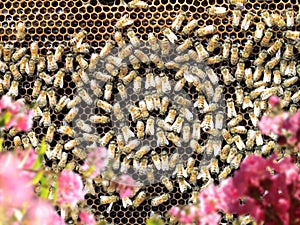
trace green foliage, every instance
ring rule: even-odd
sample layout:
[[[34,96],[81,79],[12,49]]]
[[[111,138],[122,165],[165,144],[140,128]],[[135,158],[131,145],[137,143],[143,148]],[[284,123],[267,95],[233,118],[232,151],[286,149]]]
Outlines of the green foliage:
[[[46,143],[44,137],[43,139],[37,153],[38,153],[38,156],[32,168],[33,169],[39,169],[42,164],[44,157],[44,156],[46,149]]]
[[[164,225],[164,223],[162,219],[158,215],[154,214],[152,217],[147,219],[146,224],[147,225]]]

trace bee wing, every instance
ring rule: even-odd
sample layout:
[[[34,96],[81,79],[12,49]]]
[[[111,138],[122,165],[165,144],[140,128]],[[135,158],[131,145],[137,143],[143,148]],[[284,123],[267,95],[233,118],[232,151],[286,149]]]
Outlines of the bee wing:
[[[92,183],[92,180],[91,179],[87,179],[86,182],[84,189],[85,193],[85,194],[89,193],[93,195],[97,194],[96,193]]]
[[[124,208],[126,208],[128,204],[129,205],[132,205],[132,201],[127,197],[126,198],[122,198],[122,204]]]
[[[113,201],[112,204],[111,202],[106,210],[107,213],[110,213],[111,210],[113,205]],[[100,197],[101,197],[101,196],[100,195]]]
[[[171,31],[169,34],[165,35],[172,44],[175,44],[176,40],[177,42],[178,40],[177,36],[173,33]]]
[[[196,77],[191,73],[188,71],[184,71],[184,78],[185,78],[187,82],[192,83],[197,81]]]
[[[60,88],[63,88],[63,77],[61,77],[60,86],[59,84]]]
[[[77,42],[76,47],[76,48],[80,48],[80,47],[82,43],[83,39],[82,38]]]
[[[28,75],[30,71],[29,70],[29,64],[28,60],[25,67],[25,71]]]

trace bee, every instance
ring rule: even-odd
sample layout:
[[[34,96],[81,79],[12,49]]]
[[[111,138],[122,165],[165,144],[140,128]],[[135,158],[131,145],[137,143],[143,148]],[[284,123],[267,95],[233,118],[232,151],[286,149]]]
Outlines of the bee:
[[[166,151],[162,151],[160,159],[161,159],[161,169],[164,171],[169,170],[169,161],[168,156]]]
[[[133,47],[137,48],[139,47],[141,43],[140,44],[140,40],[136,35],[133,29],[129,28],[127,32],[127,37],[128,35],[129,40]]]
[[[283,86],[283,87],[287,88],[291,86],[296,83],[299,79],[298,77],[291,77],[291,78],[284,80],[282,84]]]
[[[296,76],[296,61],[292,60],[293,61],[290,61],[286,68],[285,73],[284,71],[284,75],[291,76]]]
[[[116,31],[114,35],[114,39],[117,44],[119,47],[123,47],[125,44],[125,39],[124,39],[121,31]]]
[[[164,69],[165,66],[163,61],[155,54],[151,54],[149,58],[149,60],[155,64],[159,69]]]
[[[293,114],[297,112],[298,110],[297,106],[295,104],[291,104],[289,108],[289,112]]]
[[[68,155],[68,153],[64,152],[63,151],[60,159],[60,160],[58,164],[58,166],[60,169],[64,169],[66,166]]]
[[[187,162],[186,169],[187,174],[190,175],[191,174],[195,164],[195,159],[193,157],[189,157]]]
[[[241,105],[243,104],[244,96],[244,92],[241,86],[237,86],[235,89],[236,101],[237,105]]]
[[[157,170],[161,170],[162,168],[162,163],[160,159],[158,154],[154,151],[152,151],[151,154],[151,158],[153,162],[153,163]],[[164,161],[164,166],[164,170],[168,170],[166,169],[166,165],[165,164],[167,164],[167,169],[169,164]]]
[[[65,62],[66,60],[65,67],[65,71],[68,72],[72,72],[70,73],[74,72],[74,65],[73,67],[74,59],[73,54],[67,54],[66,57]]]
[[[241,25],[241,29],[245,31],[247,31],[249,28],[252,22],[252,20],[255,14],[254,13],[250,11],[250,12],[247,13],[242,21]]]
[[[89,67],[89,71],[94,71],[96,68],[97,62],[99,61],[100,57],[100,55],[96,53],[92,53],[90,58]]]
[[[119,197],[115,195],[107,196],[102,196],[104,195],[100,196],[100,203],[101,205],[105,204],[109,204],[108,208],[107,208],[106,212],[109,213],[112,207],[113,203],[117,202],[119,199]]]
[[[248,149],[252,149],[254,147],[255,137],[255,133],[256,133],[255,131],[251,129],[252,130],[248,130],[247,135],[246,148]]]
[[[64,119],[65,122],[70,123],[72,122],[75,117],[78,113],[79,109],[77,107],[73,107],[73,109],[72,107],[66,115]]]
[[[148,180],[150,184],[154,183],[155,178],[154,177],[154,172],[153,165],[148,165],[146,173],[147,177]]]
[[[236,70],[235,75],[237,81],[241,81],[245,76],[245,62],[243,60],[239,60],[239,62],[238,62]]]
[[[178,153],[175,153],[171,155],[169,162],[169,168],[174,169],[177,163],[179,162],[180,156]]]
[[[168,61],[170,62],[165,63],[165,67],[168,69],[178,69],[182,66],[181,65],[173,61]]]
[[[186,26],[183,27],[182,32],[183,34],[188,35],[198,26],[198,23],[196,19],[192,19],[194,20],[189,21]]]
[[[287,107],[288,107],[291,102],[291,100],[292,92],[289,90],[285,90],[284,92],[282,102],[281,100],[280,105],[282,108]],[[296,91],[295,94],[297,93]]]
[[[118,120],[122,120],[124,117],[123,112],[122,114],[121,108],[119,103],[115,103],[112,108],[113,109],[113,113],[116,117]]]
[[[205,115],[203,121],[200,125],[201,128],[202,126],[203,131],[207,132],[208,131],[214,128],[213,117],[211,113],[209,113]]]
[[[55,124],[51,124],[47,129],[47,130],[46,134],[45,139],[48,143],[52,143],[54,136],[54,134],[56,130],[56,126]]]
[[[209,54],[204,47],[200,42],[196,42],[195,44],[195,48],[197,52],[198,56],[198,59],[201,61],[206,60],[209,56]]]
[[[135,138],[135,136],[134,132],[132,132],[128,126],[123,124],[122,122],[121,126],[121,130],[126,144],[127,142],[128,144],[128,140],[131,138]]]
[[[89,117],[90,121],[90,122],[98,124],[106,124],[110,122],[110,118],[107,116],[93,115]]]
[[[62,96],[55,107],[55,112],[57,112],[57,113],[61,112],[64,107],[70,102],[70,99],[66,96]]]
[[[2,52],[3,56],[3,61],[5,62],[9,62],[11,59],[12,52],[13,50],[11,46],[12,45],[6,44],[5,43],[5,47],[4,45]]]
[[[90,96],[86,91],[86,90],[82,88],[78,88],[78,95],[86,104],[91,105],[93,102],[92,98]],[[98,101],[96,99],[96,106],[101,108],[105,108],[102,103],[103,102],[102,100],[98,100]],[[97,102],[100,101],[101,101],[101,103]]]
[[[173,123],[171,127],[172,131],[179,133],[181,132],[184,120],[184,119],[183,117],[179,115],[176,119],[174,123]]]
[[[154,121],[155,123],[154,118],[155,117],[151,116],[147,119],[146,123],[145,132],[146,135],[154,135]]]
[[[206,59],[206,63],[209,65],[211,65],[219,63],[223,61],[224,60],[222,55],[215,55],[217,56],[212,56]]]
[[[231,172],[232,170],[230,166],[228,166],[224,167],[224,168],[220,173],[218,177],[219,181],[221,181],[227,178]]]
[[[243,141],[239,135],[237,135],[233,137],[235,143],[237,147],[240,151],[244,149],[245,149],[246,146],[245,145]]]
[[[276,52],[281,48],[284,42],[284,41],[283,39],[279,39],[277,40],[267,49],[267,53],[270,55],[274,55],[275,53]]]
[[[261,22],[257,23],[255,32],[254,36],[254,40],[255,42],[259,42],[262,38],[264,33],[265,25],[265,23],[264,22]]]
[[[182,193],[186,192],[188,188],[191,188],[191,185],[186,181],[182,175],[178,175],[176,181],[177,179],[178,185],[179,183],[179,188],[181,192]]]
[[[168,191],[172,192],[174,188],[173,184],[170,180],[170,179],[165,176],[162,176],[161,179],[161,183],[165,186]]]
[[[50,108],[54,108],[57,104],[57,99],[55,93],[55,92],[52,88],[48,88],[47,92],[46,92],[49,102],[49,104]]]
[[[81,69],[83,70],[87,69],[89,65],[87,61],[83,58],[83,55],[77,55],[76,57],[76,61],[77,61]]]
[[[242,109],[251,108],[253,108],[253,104],[249,95],[247,94],[249,93],[245,93],[244,99],[243,100]]]
[[[9,67],[10,70],[12,75],[13,75],[14,80],[19,81],[22,79],[22,76],[17,67],[15,64],[11,64]]]
[[[186,16],[185,12],[179,12],[179,13],[176,17],[171,26],[171,29],[175,31],[179,31],[181,27],[183,21],[185,20]]]
[[[135,154],[135,158],[140,159],[150,151],[150,146],[146,145],[144,146],[142,146]]]
[[[286,27],[286,24],[283,17],[279,14],[277,13],[272,13],[272,16],[271,14],[273,21],[273,25],[275,25],[279,27],[280,28]]]
[[[80,45],[82,41],[86,36],[87,35],[87,31],[83,30],[82,29],[79,33],[75,34],[73,38],[70,40],[70,44],[73,45],[80,43],[78,44]]]
[[[159,44],[158,43],[157,39],[153,33],[152,32],[148,34],[148,42],[151,48],[151,50],[155,52],[159,50],[160,48]]]
[[[12,57],[12,60],[16,62],[17,61],[21,59],[26,53],[27,49],[26,47],[21,47],[23,48],[20,48],[13,53],[11,59]],[[3,72],[5,72],[4,70]]]
[[[237,126],[230,128],[230,132],[233,133],[243,134],[247,133],[247,130],[245,126]]]
[[[139,206],[146,200],[146,193],[143,191],[142,191],[138,193],[134,200],[132,206],[133,204],[133,207],[137,208]]]
[[[221,69],[221,73],[223,77],[223,80],[225,85],[229,85],[234,81],[234,77],[230,74],[228,67],[222,66]]]
[[[255,59],[253,64],[255,65],[253,66],[259,66],[263,64],[268,55],[268,52],[265,50],[263,50],[259,53],[258,58]]]
[[[165,37],[160,41],[160,45],[161,51],[162,56],[165,56],[169,54],[171,50],[171,46],[169,40]]]
[[[226,142],[226,143],[230,145],[231,144],[235,141],[234,140],[229,131],[225,129],[222,129],[222,135]]]
[[[138,58],[134,55],[130,55],[129,58],[129,60],[133,68],[133,69],[138,70],[140,67],[140,62]]]
[[[294,25],[294,12],[292,8],[288,8],[285,13],[286,17],[286,23],[288,28],[292,28]]]
[[[127,93],[125,86],[121,83],[118,83],[117,85],[117,89],[119,92],[121,99],[123,100],[127,99],[128,96]]]
[[[39,95],[40,91],[41,91],[42,83],[41,79],[36,79],[34,83],[33,89],[32,92],[32,97],[35,98]]]
[[[178,39],[176,35],[172,32],[170,28],[163,28],[162,31],[165,36],[166,37],[167,37],[169,41],[173,44],[178,41]]]
[[[182,53],[188,49],[188,48],[192,46],[193,43],[191,38],[188,38],[184,40],[182,44],[181,44],[176,48],[176,52],[178,53]]]
[[[130,44],[125,46],[119,51],[118,56],[119,58],[123,59],[127,58],[132,52],[133,48],[134,47]]]
[[[241,114],[237,114],[239,115],[236,115],[236,117],[232,118],[227,124],[228,127],[233,127],[237,125],[241,122],[243,118]]]
[[[298,31],[294,31],[288,30],[284,32],[284,37],[293,41],[297,41],[297,43],[300,39],[300,32]]]
[[[208,7],[207,11],[209,15],[214,16],[223,17],[227,15],[227,9],[224,7],[219,7],[213,6],[209,8]]]
[[[219,43],[219,34],[215,34],[208,42],[207,51],[211,53],[219,46],[218,41]]]
[[[105,66],[106,71],[112,75],[113,76],[117,76],[118,74],[118,70],[114,65],[110,63],[106,63]]]
[[[145,89],[150,89],[151,87],[155,87],[155,83],[154,74],[152,73],[148,73],[146,74]]]
[[[190,146],[192,149],[194,151],[198,154],[202,154],[204,150],[204,149],[198,142],[198,141],[192,139],[190,142]]]
[[[43,80],[46,84],[47,85],[48,85],[52,84],[53,80],[54,80],[55,76],[49,76],[51,75],[44,73],[46,72],[42,72],[38,74],[39,78]]]
[[[235,148],[231,148],[226,159],[226,162],[229,164],[231,164],[233,160],[237,154],[237,149]]]
[[[204,47],[200,42],[196,42],[194,46],[195,46],[196,51],[198,55],[198,59],[201,61],[206,60],[209,56],[209,54]]]
[[[140,175],[144,175],[148,172],[147,171],[148,157],[144,157],[139,164],[137,169]]]
[[[226,39],[223,44],[222,47],[222,57],[225,59],[229,58],[231,45],[231,41],[228,39]]]
[[[175,120],[177,112],[176,108],[175,107],[171,107],[169,110],[168,114],[165,119],[164,122],[167,123],[173,124]]]
[[[200,203],[199,196],[199,187],[196,187],[192,190],[191,197],[188,201],[189,204],[194,204],[192,205],[198,204]]]
[[[16,36],[18,40],[23,40],[25,38],[26,32],[26,28],[24,23],[23,22],[19,22],[17,25],[16,30]]]
[[[294,45],[290,44],[291,43],[286,43],[285,47],[286,47],[284,52],[282,58],[288,61],[292,59],[293,55],[294,55],[293,52]]]
[[[142,78],[140,76],[136,76],[133,81],[133,91],[136,93],[140,93],[142,86],[141,88],[142,84]]]
[[[14,146],[17,147],[22,147],[22,142],[20,136],[15,136],[13,139]]]
[[[48,108],[45,108],[43,112],[42,118],[41,119],[39,123],[40,127],[43,123],[44,128],[45,127],[49,127],[51,124],[51,116],[50,112]]]
[[[123,151],[128,154],[130,153],[139,146],[140,142],[138,139],[132,139],[134,140],[130,140],[126,146],[125,144]]]
[[[163,194],[160,196],[154,197],[151,201],[151,205],[153,206],[157,206],[163,203],[168,201],[170,199],[170,195],[168,194]]]
[[[218,159],[214,158],[213,157],[210,161],[209,168],[212,174],[219,174],[219,170]]]
[[[99,54],[100,59],[101,58],[105,58],[111,51],[115,44],[116,43],[112,40],[108,40],[110,41],[107,41],[105,45],[101,50]]]
[[[248,59],[252,52],[253,48],[253,41],[251,39],[247,39],[249,40],[247,41],[242,52],[242,57],[246,59]]]
[[[231,49],[230,51],[231,53],[230,62],[232,65],[236,65],[238,63],[239,53],[238,45],[237,44],[233,44]]]
[[[62,59],[65,47],[65,46],[61,44],[57,46],[55,50],[54,57],[57,62],[63,61],[62,60]]]
[[[144,100],[140,100],[142,101],[139,101],[138,106],[139,104],[139,108],[141,112],[141,116],[143,119],[147,119],[149,116],[149,114],[146,103]]]
[[[21,74],[24,74],[26,72],[26,68],[29,61],[30,56],[28,55],[26,55],[22,57],[19,63],[19,69]]]
[[[51,159],[61,159],[63,147],[62,143],[63,144],[62,140],[61,142],[60,140],[55,146],[52,151],[51,154]]]
[[[298,103],[300,99],[300,90],[296,91],[291,97],[291,101],[292,99],[293,103]]]
[[[34,131],[30,131],[27,136],[28,136],[29,140],[30,140],[31,144],[33,147],[37,147],[37,146],[39,142]]]
[[[54,57],[54,54],[49,50],[47,53],[47,69],[48,71],[52,71],[52,72],[58,69],[58,66],[56,61]],[[31,57],[32,59],[34,58],[32,57]]]
[[[275,145],[276,145],[274,141],[269,141],[269,142],[261,147],[261,153],[264,155],[266,155],[270,153],[273,148],[274,150]]]
[[[191,122],[192,120],[193,122],[194,117],[191,111],[185,107],[181,107],[183,108],[180,108],[180,111],[187,121]]]
[[[134,105],[130,105],[128,108],[129,113],[130,112],[132,120],[135,122],[137,120],[141,118],[141,112],[139,108]],[[147,102],[146,103],[147,105]]]
[[[300,10],[296,16],[295,20],[296,24],[300,24]]]
[[[113,106],[109,103],[100,99],[99,99],[95,101],[95,105],[103,110],[108,113],[110,113],[113,108]],[[87,95],[90,100],[92,101],[91,97]]]
[[[117,29],[122,29],[133,24],[135,22],[127,17],[130,15],[126,14],[123,16],[116,22],[115,27]]]
[[[164,131],[160,128],[157,128],[156,136],[157,138],[157,146],[164,146],[169,144],[169,142],[166,136],[165,135]]]
[[[202,37],[210,34],[214,34],[217,30],[217,28],[213,25],[208,25],[208,26],[200,28],[195,31],[195,35],[199,37]]]
[[[260,43],[262,45],[260,46],[267,47],[270,45],[270,41],[273,35],[273,33],[272,29],[269,28],[265,31],[264,36],[261,41]]]
[[[233,16],[232,23],[234,28],[238,27],[240,23],[242,14],[241,15],[241,10],[237,8],[233,10],[232,13],[232,18]]]
[[[182,130],[182,139],[184,143],[188,143],[190,140],[191,134],[190,127],[188,123],[185,123]]]
[[[39,50],[38,43],[39,42],[35,41],[31,43],[30,46],[31,59],[35,61],[38,59],[38,52]]]
[[[25,71],[29,76],[33,76],[35,72],[36,65],[36,61],[31,59],[30,58],[29,62],[26,63],[26,66]]]
[[[105,134],[102,138],[101,136],[99,143],[103,146],[105,146],[103,147],[107,146],[110,141],[113,137],[114,133],[115,132],[111,130],[106,133]]]
[[[273,69],[280,61],[281,59],[281,55],[280,48],[276,54],[276,56],[272,58],[269,62],[266,63],[265,68],[269,69],[269,70]]]
[[[8,67],[6,63],[1,61],[0,62],[0,71],[3,73],[5,73],[6,70],[8,70]]]
[[[111,100],[112,93],[113,87],[111,83],[107,83],[105,86],[104,95],[104,99],[107,101]]]
[[[154,110],[158,111],[161,107],[161,102],[160,97],[156,91],[153,91],[152,93],[152,97],[154,106]]]
[[[272,27],[274,23],[273,19],[269,12],[265,9],[264,8],[261,12],[261,16],[264,22],[268,27]]]
[[[19,90],[18,85],[19,87],[19,82],[15,80],[14,79],[11,83],[11,85],[7,93],[7,95],[17,97],[19,94]]]
[[[218,129],[222,129],[223,127],[224,120],[224,116],[222,111],[218,111],[215,117],[215,128]]]
[[[197,177],[197,179],[202,179],[202,181],[208,181],[212,179],[211,175],[207,166],[201,166],[200,171],[200,172]]]
[[[86,123],[81,119],[77,119],[79,120],[75,120],[77,121],[75,122],[77,127],[81,129],[83,131],[87,133],[90,133],[92,130],[91,126]]]
[[[182,63],[187,62],[190,58],[189,54],[182,54],[184,55],[180,55],[174,58],[174,61],[177,63]]]
[[[235,106],[232,98],[229,98],[227,101],[227,115],[229,118],[236,117],[237,115],[235,108]]]
[[[193,127],[192,130],[192,138],[197,141],[200,140],[201,134],[201,125],[199,120],[195,120],[192,127]]]
[[[96,80],[91,80],[90,82],[90,86],[94,94],[95,95],[99,98],[100,97],[104,94],[103,93],[100,86],[99,85]],[[80,97],[79,99],[81,99]]]

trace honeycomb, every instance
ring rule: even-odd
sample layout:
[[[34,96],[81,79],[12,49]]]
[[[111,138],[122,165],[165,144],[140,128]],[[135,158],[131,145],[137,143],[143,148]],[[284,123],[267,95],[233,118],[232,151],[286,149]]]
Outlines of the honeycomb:
[[[115,24],[125,15],[134,21],[132,25],[120,30],[127,45],[130,41],[126,33],[132,28],[141,42],[139,49],[149,56],[153,51],[149,50],[148,34],[152,32],[162,42],[164,38],[163,27],[170,27],[180,11],[184,11],[187,15],[181,27],[185,27],[194,18],[197,22],[197,29],[205,26],[214,25],[216,29],[215,33],[220,35],[220,43],[209,56],[221,55],[225,40],[230,39],[232,44],[237,44],[239,51],[239,58],[249,38],[254,37],[257,25],[262,20],[261,15],[262,11],[266,10],[271,13],[281,13],[290,8],[295,12],[295,18],[300,9],[296,0],[285,0],[263,1],[247,0],[242,11],[242,21],[249,10],[254,13],[250,27],[244,32],[239,25],[236,29],[232,23],[235,6],[224,0],[161,0],[147,1],[148,8],[141,9],[128,7],[128,1],[98,1],[94,0],[68,1],[26,1],[2,0],[0,4],[1,11],[0,16],[0,36],[4,46],[7,42],[16,49],[22,47],[28,48],[33,41],[38,42],[39,54],[46,57],[49,51],[53,52],[61,44],[65,44],[65,53],[61,61],[57,63],[59,69],[65,67],[65,63],[68,53],[73,52],[70,42],[74,36],[83,30],[87,33],[84,42],[90,45],[88,54],[82,54],[85,60],[89,61],[92,53],[100,53],[109,40],[114,40]],[[142,181],[146,186],[141,189],[146,192],[147,198],[141,205],[136,208],[130,207],[124,208],[121,201],[114,203],[110,212],[106,211],[108,205],[101,204],[100,196],[107,195],[104,185],[93,182],[96,194],[86,194],[84,205],[91,207],[97,219],[104,218],[108,223],[117,224],[145,224],[146,218],[150,216],[152,211],[164,216],[168,209],[175,205],[187,205],[193,191],[196,186],[200,187],[206,184],[200,178],[195,184],[191,184],[192,188],[182,193],[175,177],[172,177],[173,170],[165,171],[155,170],[155,182],[149,182],[146,175],[137,173],[131,166],[128,170],[134,179]],[[218,84],[213,87],[223,86],[223,101],[219,101],[217,108],[214,112],[222,111],[224,115],[224,124],[228,123],[231,118],[227,118],[228,99],[234,99],[236,113],[242,115],[242,120],[238,123],[247,130],[257,129],[252,122],[250,112],[248,108],[243,109],[242,104],[238,104],[238,97],[236,93],[237,86],[241,86],[245,93],[251,93],[255,88],[248,85],[246,81],[233,82],[226,86],[221,69],[226,66],[232,75],[237,71],[236,67],[227,60],[209,65],[219,77]],[[195,160],[195,168],[207,164],[215,154],[199,154],[193,151],[187,142],[180,147],[171,142],[166,146],[158,146],[154,134],[152,138],[142,139],[139,146],[149,145],[160,156],[165,150],[169,158],[175,153],[179,154],[183,164],[192,156]],[[122,127],[113,114],[93,105],[87,104],[83,98],[76,118],[86,121],[92,115],[102,115],[110,118],[111,122],[92,127],[92,133],[102,138],[111,130],[118,134]],[[118,85],[121,81],[116,78],[112,82],[113,87],[112,96],[108,103],[113,104],[120,101],[123,112],[127,110],[129,104],[136,104],[148,94],[143,93],[135,93],[132,83],[125,86],[128,97],[123,101]],[[148,64],[143,62],[136,71],[140,77],[145,78],[149,70],[156,76],[160,75],[162,70],[169,79],[172,87],[178,82],[174,77],[179,69],[159,69],[154,62]],[[65,96],[72,99],[79,94],[78,86],[72,78],[71,73],[66,73],[62,87],[55,89],[58,100]],[[32,103],[36,98],[32,96],[36,79],[36,75],[26,77],[19,82],[19,92],[16,98],[25,98],[28,103]],[[194,43],[199,42],[206,47],[213,36],[213,33],[200,38],[192,32],[186,36],[181,29],[175,33],[180,44],[189,37]],[[297,81],[291,85],[283,85],[282,97],[287,96],[288,103],[284,109],[293,110],[298,108],[298,103],[292,104],[287,91],[291,91],[290,96],[299,90]],[[252,68],[254,73],[254,61],[266,47],[262,47],[260,42],[254,42],[252,54],[245,61],[245,68]],[[70,110],[65,108],[59,112],[50,107],[51,121],[59,128]],[[197,100],[198,96],[197,90],[191,85],[185,85],[180,94],[194,104]],[[74,138],[55,132],[53,141],[49,143],[50,148],[54,148],[60,143],[66,143]],[[46,134],[48,127],[34,120],[33,130],[40,141]],[[211,135],[207,132],[202,132],[198,142],[201,146],[205,146],[209,140],[221,140],[221,135]],[[209,14],[208,9],[213,6],[224,7],[228,10],[227,16],[213,16]],[[74,171],[82,162],[82,158],[77,156],[71,151],[63,150],[67,155],[67,163],[75,162]],[[18,40],[15,29],[21,20],[26,26],[26,34],[23,40]],[[166,193],[170,194],[169,200],[157,206],[152,206],[151,202],[153,198]],[[273,26],[271,30],[274,34],[272,39],[276,40],[284,37],[286,29]],[[129,115],[128,110],[125,114],[127,124],[133,133],[137,133],[137,123]],[[163,175],[169,176],[174,187],[173,191],[169,192],[160,180]],[[46,166],[59,171],[60,160],[46,158]],[[170,53],[163,58],[163,62],[169,62],[179,55],[172,44]],[[8,150],[14,148],[13,137],[8,132],[5,136],[5,146]],[[216,156],[221,171],[230,164],[221,160],[220,156]],[[256,146],[253,150],[242,150],[243,157],[251,152],[261,153],[260,147]],[[103,71],[108,61],[100,60],[97,64],[97,70]],[[294,56],[290,61],[299,59],[299,47],[293,50]],[[204,115],[195,110],[192,114],[197,116],[200,121],[204,120]],[[111,50],[111,55],[115,56],[119,54],[120,48],[115,47]],[[73,120],[71,124],[76,131],[80,131],[81,127]],[[156,112],[150,114],[156,118],[165,119],[166,115],[163,116]],[[240,136],[245,144],[248,136],[245,132],[241,132]],[[80,149],[92,143],[84,141],[78,145]],[[299,22],[289,30],[300,31]],[[128,72],[135,70],[129,61],[127,62]],[[173,100],[178,93],[171,92],[168,96]],[[218,184],[218,178],[216,174],[211,174],[214,181]],[[269,142],[270,138],[264,137],[264,146]],[[43,82],[43,87],[47,88],[53,85]],[[88,77],[93,78],[95,72],[88,72]],[[65,219],[69,224],[73,223],[71,217]],[[106,85],[105,81],[100,88],[104,92]],[[178,106],[178,102],[174,99],[171,105]],[[48,73],[52,76],[56,74],[56,70]],[[93,95],[93,91],[86,89],[89,95]],[[222,148],[228,143],[223,139]],[[122,163],[126,157],[125,154],[121,156]],[[266,63],[274,57],[268,56]],[[207,65],[195,64],[203,68]],[[271,82],[267,82],[269,87],[273,86]],[[2,81],[5,73],[1,72]],[[23,138],[24,133],[17,134]],[[150,153],[147,160],[151,162]],[[79,65],[75,61],[74,68]],[[283,75],[282,79],[290,78]],[[141,86],[145,85],[144,79]],[[29,48],[26,54],[30,54]],[[266,155],[272,152],[266,151]],[[230,131],[232,136],[236,135]]]

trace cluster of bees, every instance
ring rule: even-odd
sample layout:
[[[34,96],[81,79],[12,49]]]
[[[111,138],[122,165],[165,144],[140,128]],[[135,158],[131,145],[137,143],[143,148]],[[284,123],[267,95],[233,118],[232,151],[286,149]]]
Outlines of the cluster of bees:
[[[233,11],[223,7],[209,6],[207,12],[213,18],[230,16],[232,26],[242,32],[249,31],[251,26],[255,26],[253,36],[248,36],[246,43],[238,44],[229,39],[222,40],[215,24],[198,28],[198,19],[190,19],[186,13],[179,12],[170,27],[162,28],[163,37],[159,39],[154,33],[148,33],[148,42],[144,43],[132,27],[135,21],[126,14],[116,22],[113,40],[108,40],[103,48],[97,53],[90,54],[90,45],[84,42],[87,32],[83,30],[74,35],[69,44],[69,48],[61,44],[53,51],[49,49],[45,56],[39,53],[38,42],[32,42],[29,47],[14,49],[8,44],[0,43],[0,94],[6,94],[16,98],[20,97],[19,89],[23,80],[27,77],[34,77],[31,97],[25,101],[33,105],[34,120],[47,129],[45,137],[47,143],[46,158],[53,161],[51,169],[57,172],[67,167],[81,172],[77,162],[68,160],[68,155],[72,154],[79,160],[85,160],[87,152],[99,145],[106,147],[114,170],[127,173],[131,166],[140,179],[146,178],[148,184],[159,182],[165,187],[166,193],[151,198],[151,205],[155,207],[169,201],[176,185],[181,193],[188,192],[190,196],[188,204],[197,204],[199,190],[214,182],[226,179],[239,165],[246,154],[254,153],[266,156],[273,151],[283,156],[284,152],[276,144],[276,136],[272,136],[270,141],[266,141],[257,127],[257,123],[262,114],[269,111],[268,99],[272,94],[282,97],[282,107],[292,112],[297,111],[300,98],[300,92],[297,86],[300,73],[300,66],[297,61],[300,51],[300,31],[294,30],[300,23],[300,12],[295,13],[292,8],[286,10],[284,14],[272,13],[266,9],[259,12],[260,22],[254,22],[256,14],[250,10],[243,15],[244,0],[230,0],[236,7]],[[110,212],[114,203],[119,201],[116,191],[116,183],[100,175],[94,181],[86,180],[85,187],[88,193],[96,196],[95,185],[101,186],[106,194],[100,196],[100,205],[110,204],[106,211]],[[38,147],[40,142],[33,130],[24,135],[12,127],[8,132],[8,136],[12,138],[14,146],[19,148]],[[133,198],[122,198],[122,204],[124,208],[141,206],[150,197],[139,180],[135,188]],[[72,97],[57,95],[57,90],[64,88],[64,79],[68,75],[77,88]],[[180,153],[176,152],[169,154],[166,150],[171,146],[193,149],[186,162],[182,162]],[[79,117],[81,104],[100,109],[100,113],[89,115],[87,122]],[[95,134],[95,126],[109,126],[112,122],[119,123],[118,133],[112,128],[103,135]],[[22,22],[16,26],[17,38],[21,40],[25,38],[26,28]],[[223,89],[234,85],[234,97],[224,100]],[[142,1],[131,1],[127,7],[147,9],[148,5]],[[52,113],[66,112],[60,124],[54,123],[51,119]],[[60,140],[52,147],[55,134],[68,135],[68,141]],[[263,48],[256,59],[252,58],[255,44]],[[126,103],[130,97],[129,91],[141,97],[133,103]],[[193,100],[182,94],[186,89],[193,90],[195,94]],[[144,143],[149,136],[155,138],[156,146]],[[252,129],[248,128],[243,122],[246,115],[251,121]],[[282,29],[282,38],[275,39],[275,29]],[[160,175],[157,181],[155,176],[158,171],[163,173],[169,171],[172,176]],[[205,158],[199,166],[194,155],[201,155]],[[202,133],[209,135],[209,140],[202,142]],[[127,125],[126,120],[131,120],[133,127]],[[93,143],[83,148],[81,143]],[[150,68],[152,63],[159,73]],[[159,153],[154,149],[157,147],[163,150]],[[146,67],[145,73],[140,73],[141,69]],[[169,224],[177,222],[170,218]],[[175,92],[174,100],[169,96]],[[121,100],[116,102],[117,94]],[[222,109],[222,100],[226,109]]]

